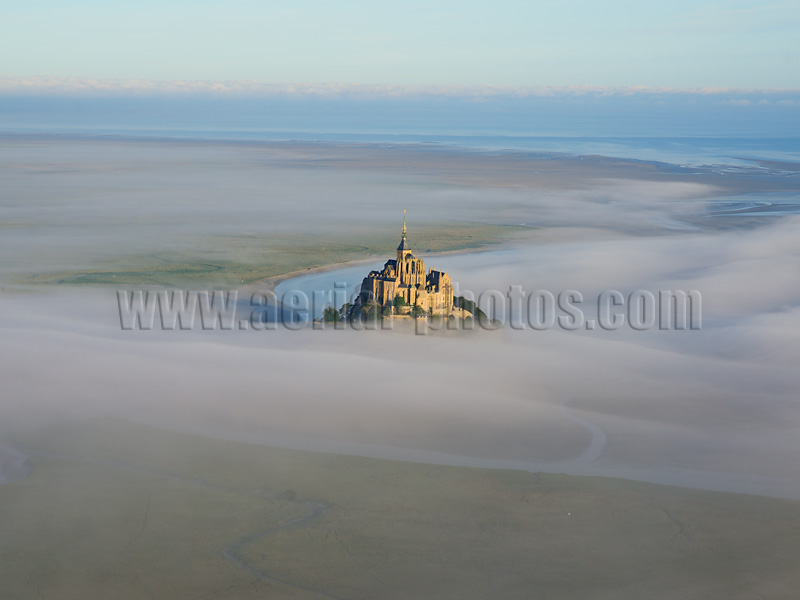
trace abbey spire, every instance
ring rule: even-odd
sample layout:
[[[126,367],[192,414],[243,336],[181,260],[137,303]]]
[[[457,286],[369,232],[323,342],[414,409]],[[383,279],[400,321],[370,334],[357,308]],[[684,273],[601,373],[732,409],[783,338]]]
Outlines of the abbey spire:
[[[406,210],[404,210],[403,224],[402,231],[402,237],[401,242],[397,249],[397,260],[398,264],[403,261],[405,257],[412,254],[410,247],[406,239],[407,228],[406,227]]]

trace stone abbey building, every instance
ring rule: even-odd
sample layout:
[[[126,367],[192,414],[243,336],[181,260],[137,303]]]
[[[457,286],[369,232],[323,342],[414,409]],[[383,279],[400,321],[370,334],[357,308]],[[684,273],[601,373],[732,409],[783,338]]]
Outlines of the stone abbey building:
[[[404,312],[410,312],[415,305],[427,314],[438,315],[449,315],[453,313],[453,287],[451,279],[447,273],[431,269],[427,271],[423,260],[414,256],[406,238],[406,224],[404,215],[402,239],[397,249],[396,259],[388,260],[381,271],[372,271],[362,280],[361,295],[362,301],[374,301],[383,306],[390,305],[394,302],[396,296],[401,296],[406,304]]]

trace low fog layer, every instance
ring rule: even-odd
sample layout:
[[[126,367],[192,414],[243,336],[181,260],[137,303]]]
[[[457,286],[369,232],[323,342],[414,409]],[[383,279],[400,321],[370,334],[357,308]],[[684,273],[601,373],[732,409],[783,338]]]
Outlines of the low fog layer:
[[[495,252],[435,257],[433,265],[449,272],[462,290],[507,289],[511,285],[550,291],[580,290],[589,304],[603,290],[699,290],[703,299],[703,327],[695,331],[562,331],[504,330],[417,336],[405,331],[120,331],[114,289],[45,288],[22,293],[11,288],[0,296],[0,374],[4,389],[0,417],[2,431],[73,417],[119,415],[170,428],[283,446],[435,462],[613,476],[716,489],[800,498],[795,459],[800,453],[798,393],[800,353],[800,218],[789,217],[747,228],[718,229],[710,217],[703,225],[703,195],[714,187],[699,183],[604,177],[598,187],[576,186],[562,173],[563,186],[499,188],[495,197],[473,189],[437,188],[398,175],[394,185],[342,169],[314,175],[332,186],[330,196],[310,192],[308,179],[279,180],[298,195],[282,204],[255,193],[249,200],[232,196],[221,212],[230,216],[215,224],[208,197],[198,199],[198,213],[179,218],[192,201],[189,194],[162,207],[142,192],[139,201],[104,203],[98,199],[92,210],[44,191],[59,210],[38,217],[21,198],[15,210],[30,220],[28,236],[4,236],[4,273],[44,268],[51,248],[78,261],[108,245],[116,252],[147,244],[137,233],[159,237],[146,223],[161,211],[174,211],[174,220],[159,221],[164,231],[233,232],[245,221],[262,232],[281,227],[363,226],[393,216],[404,201],[416,209],[415,218],[446,217],[456,203],[474,218],[547,226],[536,243]],[[387,195],[359,212],[343,198],[361,186],[387,186]],[[154,196],[181,197],[181,191],[154,180]],[[79,174],[93,190],[109,174]],[[251,219],[269,206],[276,221]],[[137,175],[122,173],[117,181],[122,188]],[[33,194],[19,181],[15,192]],[[334,210],[331,195],[342,201]],[[182,178],[168,170],[174,183]]]
[[[705,227],[706,199],[738,191],[786,189],[786,180],[769,181],[757,167],[728,178],[708,169],[698,172],[603,158],[575,159],[518,152],[500,153],[459,152],[416,145],[405,147],[353,144],[171,142],[0,137],[0,176],[4,182],[0,203],[0,285],[64,272],[126,270],[125,260],[162,264],[166,260],[217,260],[252,263],[255,257],[236,240],[280,237],[290,244],[297,235],[323,243],[345,239],[356,246],[365,234],[378,232],[396,236],[404,208],[409,210],[409,228],[447,223],[482,223],[534,227],[586,227],[640,234]]]
[[[678,238],[607,240],[590,244],[567,242],[518,249],[493,265],[493,253],[453,258],[453,275],[473,291],[517,281],[525,290],[577,288],[589,299],[597,289],[698,289],[704,294],[702,331],[512,331],[420,336],[401,331],[261,331],[205,332],[119,331],[115,297],[110,290],[3,296],[2,329],[3,424],[29,425],[60,416],[122,415],[163,426],[276,445],[444,463],[515,467],[561,472],[614,475],[659,482],[800,497],[795,475],[800,415],[797,404],[800,327],[797,219],[744,233],[700,234]]]

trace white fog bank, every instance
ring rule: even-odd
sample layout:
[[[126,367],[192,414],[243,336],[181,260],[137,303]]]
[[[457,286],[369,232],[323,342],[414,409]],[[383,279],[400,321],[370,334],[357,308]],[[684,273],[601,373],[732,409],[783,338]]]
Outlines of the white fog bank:
[[[800,251],[799,220],[789,218],[761,228],[652,237],[608,236],[591,241],[556,241],[497,252],[436,258],[436,266],[450,272],[463,290],[506,289],[520,284],[526,291],[580,289],[589,303],[603,289],[631,290],[692,289],[702,292],[703,329],[680,331],[636,331],[626,327],[613,331],[512,330],[421,336],[399,331],[120,331],[114,290],[58,290],[37,294],[0,295],[0,375],[4,388],[0,417],[2,430],[33,426],[63,417],[117,415],[169,428],[272,445],[427,462],[612,476],[696,487],[800,498],[796,459],[800,454],[800,372]]]

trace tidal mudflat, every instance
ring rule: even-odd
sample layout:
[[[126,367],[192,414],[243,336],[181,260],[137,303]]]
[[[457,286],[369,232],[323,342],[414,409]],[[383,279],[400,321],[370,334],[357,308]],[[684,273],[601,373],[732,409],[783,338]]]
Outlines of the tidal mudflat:
[[[110,588],[118,598],[165,597],[180,599],[208,595],[229,598],[406,598],[410,595],[437,598],[529,597],[533,593],[557,599],[638,597],[667,598],[684,595],[715,599],[752,597],[793,598],[799,582],[795,561],[800,545],[798,502],[593,477],[576,477],[512,470],[447,467],[277,449],[180,434],[110,419],[58,425],[21,436],[35,469],[27,479],[0,487],[0,513],[4,530],[0,542],[0,573],[5,597],[50,596],[73,599],[104,596]]]

